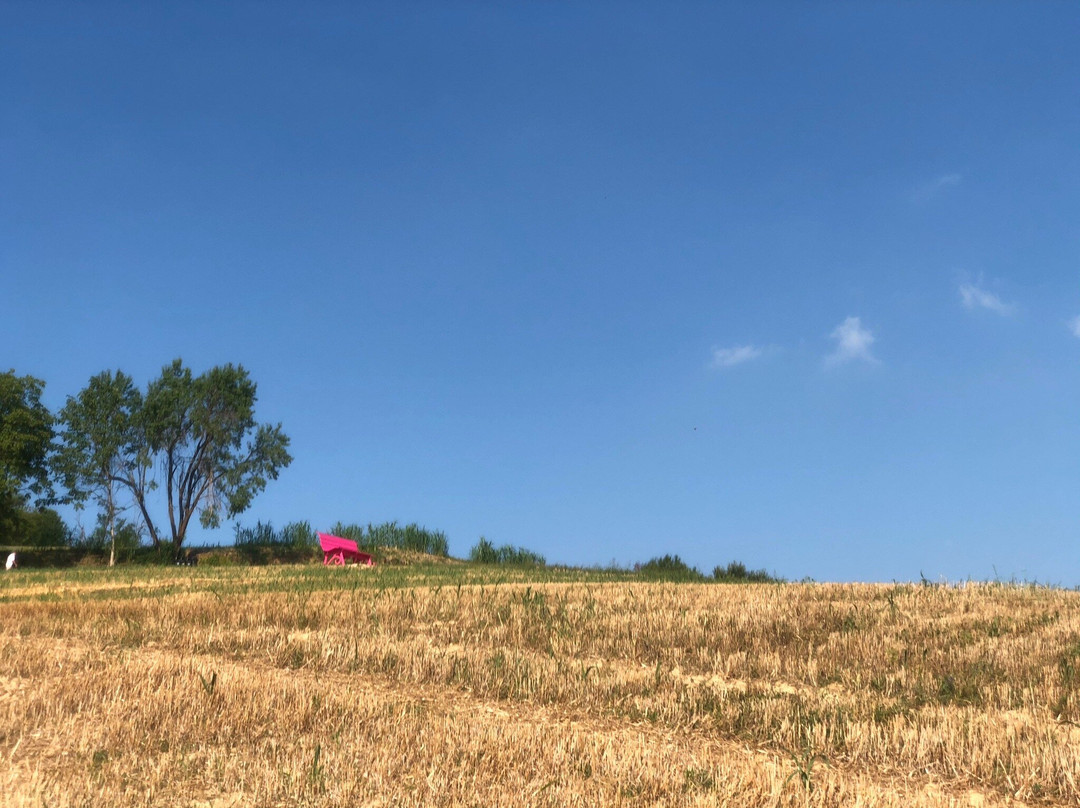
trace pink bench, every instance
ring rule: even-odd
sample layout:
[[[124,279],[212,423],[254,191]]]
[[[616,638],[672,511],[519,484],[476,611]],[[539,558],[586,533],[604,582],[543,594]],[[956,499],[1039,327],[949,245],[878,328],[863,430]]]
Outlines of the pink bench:
[[[374,561],[372,555],[360,551],[356,542],[348,539],[318,532],[320,546],[324,553],[324,565],[345,565],[347,559],[351,559],[357,563],[369,566],[374,566]]]

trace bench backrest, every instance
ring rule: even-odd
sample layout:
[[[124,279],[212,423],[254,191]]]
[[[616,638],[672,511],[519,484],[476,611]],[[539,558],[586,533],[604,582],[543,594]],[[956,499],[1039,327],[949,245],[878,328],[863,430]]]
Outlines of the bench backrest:
[[[359,549],[357,543],[352,540],[319,532],[318,534],[321,549],[325,552],[331,552],[335,550],[344,550],[353,553],[359,553]]]

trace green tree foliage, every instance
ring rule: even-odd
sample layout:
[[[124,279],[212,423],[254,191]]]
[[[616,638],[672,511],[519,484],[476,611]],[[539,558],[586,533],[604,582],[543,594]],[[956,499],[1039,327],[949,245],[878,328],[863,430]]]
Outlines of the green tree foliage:
[[[637,568],[637,572],[641,577],[653,580],[674,581],[705,581],[705,576],[697,569],[688,565],[677,555],[668,555],[654,558]]]
[[[60,414],[63,441],[54,461],[57,476],[63,481],[76,508],[81,508],[87,499],[93,497],[102,509],[110,539],[110,567],[115,561],[115,521],[119,510],[118,495],[119,489],[127,489],[149,525],[154,546],[160,544],[147,510],[146,494],[151,463],[144,438],[139,428],[142,399],[131,378],[120,372],[106,371],[91,378],[87,386],[76,397],[70,397]]]
[[[54,547],[70,545],[74,538],[71,530],[56,511],[50,508],[44,508],[33,511],[26,512],[23,517],[23,528],[20,543],[25,546],[36,547]]]
[[[254,497],[293,460],[287,450],[289,440],[279,425],[258,424],[253,417],[257,386],[242,366],[227,365],[215,367],[196,377],[178,359],[163,369],[161,376],[148,385],[139,422],[149,453],[160,461],[167,502],[172,545],[179,552],[195,513],[204,527],[217,527],[222,517],[231,518],[247,510]],[[147,527],[152,536],[157,534],[147,516]]]
[[[106,515],[106,523],[114,525],[122,493],[137,507],[152,545],[157,548],[167,543],[178,553],[196,513],[203,527],[217,527],[223,517],[230,518],[246,511],[255,496],[292,461],[287,449],[289,440],[280,427],[255,423],[256,385],[243,367],[230,364],[213,368],[196,377],[178,358],[148,385],[145,395],[139,392],[129,377],[119,371],[98,373],[76,397],[69,399],[61,415],[64,443],[57,455],[56,468],[77,507],[94,497]],[[164,489],[169,527],[168,535],[161,532],[151,515],[148,494],[159,487]]]
[[[31,376],[16,376],[14,369],[0,375],[0,542],[17,543],[18,533],[25,523],[24,518],[26,505],[32,498],[41,504],[48,502],[53,494],[50,482],[49,459],[53,446],[53,416],[40,400],[44,382]]]

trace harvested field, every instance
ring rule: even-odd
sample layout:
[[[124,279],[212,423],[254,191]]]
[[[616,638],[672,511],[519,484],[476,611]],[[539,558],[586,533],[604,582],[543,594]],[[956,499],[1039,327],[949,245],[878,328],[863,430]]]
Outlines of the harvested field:
[[[4,806],[356,806],[623,805],[852,806],[1080,805],[1080,593],[1034,587],[984,584],[958,586],[777,584],[743,585],[644,583],[599,573],[515,572],[448,566],[363,570],[311,567],[95,570],[8,574],[0,580],[0,790]]]

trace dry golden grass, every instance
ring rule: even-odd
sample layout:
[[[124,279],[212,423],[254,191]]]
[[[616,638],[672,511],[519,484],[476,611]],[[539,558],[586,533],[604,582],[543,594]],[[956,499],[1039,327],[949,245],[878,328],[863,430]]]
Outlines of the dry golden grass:
[[[530,573],[507,574],[447,566],[440,571],[285,568],[11,574],[0,582],[0,796],[3,806],[596,805],[865,806],[1080,805],[1080,594],[1015,586],[733,585],[528,580]]]

